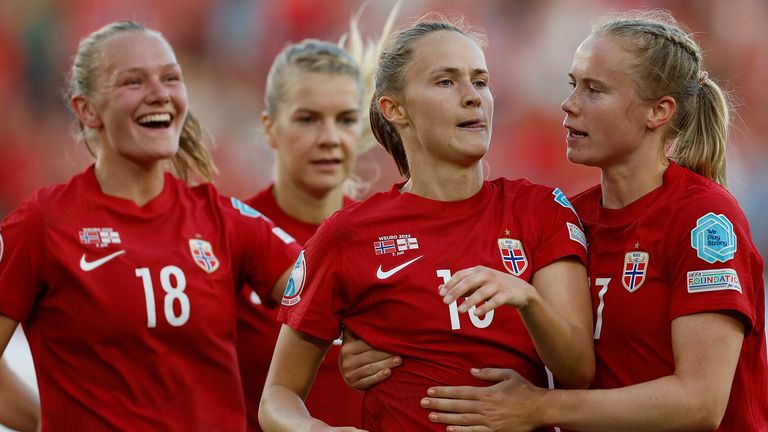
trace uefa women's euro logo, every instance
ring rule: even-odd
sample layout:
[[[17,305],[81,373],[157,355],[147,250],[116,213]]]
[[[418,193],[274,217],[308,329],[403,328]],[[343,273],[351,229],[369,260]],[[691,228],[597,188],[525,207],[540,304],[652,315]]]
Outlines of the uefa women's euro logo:
[[[304,258],[304,251],[302,251],[299,256],[292,270],[290,278],[287,283],[282,300],[282,305],[287,306],[292,306],[296,304],[301,300],[300,295],[304,287],[306,272],[306,266]]]
[[[717,215],[711,212],[697,220],[697,225],[691,232],[691,245],[697,252],[697,256],[708,263],[725,262],[733,258],[737,249],[737,241],[732,223],[723,214]]]

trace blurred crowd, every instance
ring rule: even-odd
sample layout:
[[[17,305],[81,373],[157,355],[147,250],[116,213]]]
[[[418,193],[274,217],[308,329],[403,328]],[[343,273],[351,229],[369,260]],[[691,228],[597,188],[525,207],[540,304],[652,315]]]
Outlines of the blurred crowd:
[[[73,139],[73,118],[62,98],[67,69],[80,37],[115,19],[134,19],[159,30],[171,41],[180,57],[190,95],[192,109],[206,127],[215,144],[214,155],[220,171],[215,181],[224,193],[246,198],[266,185],[271,177],[272,157],[259,128],[265,76],[272,59],[285,44],[309,37],[336,40],[347,30],[350,17],[361,7],[362,0],[187,0],[180,2],[145,0],[8,0],[0,2],[0,98],[6,106],[0,118],[0,218],[38,187],[64,181],[91,162],[84,146]],[[608,12],[637,8],[659,7],[668,9],[692,30],[705,51],[705,70],[733,94],[737,108],[729,156],[729,185],[751,220],[754,240],[764,257],[768,255],[768,168],[768,94],[763,81],[768,65],[768,2],[761,0],[407,0],[398,15],[399,25],[430,11],[465,16],[470,23],[484,28],[490,41],[487,54],[496,104],[493,143],[488,159],[488,176],[527,177],[534,181],[557,186],[571,195],[599,181],[597,170],[571,165],[565,158],[561,103],[570,90],[567,75],[574,49],[589,31],[592,20]],[[371,183],[371,192],[385,189],[398,178],[396,168],[380,148],[375,147],[360,159],[359,175]],[[395,0],[369,0],[361,19],[361,29],[365,38],[377,39]]]

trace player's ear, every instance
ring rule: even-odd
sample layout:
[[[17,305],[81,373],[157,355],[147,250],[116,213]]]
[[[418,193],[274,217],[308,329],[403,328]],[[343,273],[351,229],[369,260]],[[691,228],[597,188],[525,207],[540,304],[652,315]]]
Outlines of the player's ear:
[[[396,99],[388,96],[381,96],[378,102],[380,111],[386,120],[395,125],[406,126],[409,122],[408,114],[404,107],[400,105]]]
[[[668,123],[674,115],[676,111],[676,102],[674,98],[670,96],[663,96],[651,106],[646,126],[649,129],[654,130]]]
[[[275,150],[277,148],[277,144],[273,132],[273,124],[272,119],[268,112],[264,110],[261,115],[261,119],[267,140],[268,145]]]
[[[97,129],[102,128],[103,124],[98,114],[95,110],[91,101],[87,98],[81,95],[74,95],[70,101],[70,106],[82,125],[92,129]]]

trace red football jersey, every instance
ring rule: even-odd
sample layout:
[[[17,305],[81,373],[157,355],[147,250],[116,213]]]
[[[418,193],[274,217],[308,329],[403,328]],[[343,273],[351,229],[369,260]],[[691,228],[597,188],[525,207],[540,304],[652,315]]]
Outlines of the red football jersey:
[[[335,339],[343,325],[376,348],[403,356],[404,362],[390,378],[366,392],[363,404],[363,426],[370,431],[444,431],[445,426],[428,422],[427,412],[418,405],[428,387],[436,385],[489,385],[472,377],[468,371],[473,367],[511,367],[538,385],[547,385],[545,369],[515,308],[501,307],[482,317],[458,313],[457,304],[445,305],[437,288],[459,270],[480,265],[511,273],[529,282],[537,270],[561,258],[570,256],[585,262],[586,248],[577,217],[561,192],[519,180],[498,179],[484,184],[477,194],[463,201],[441,202],[398,191],[397,185],[388,193],[377,194],[365,201],[348,207],[326,221],[307,245],[293,272],[284,296],[281,319],[296,330],[327,340]]]
[[[261,431],[258,421],[258,408],[281,324],[277,319],[278,308],[265,303],[247,286],[241,293],[238,303],[238,354],[245,397],[249,431]],[[340,373],[338,363],[340,346],[334,343],[324,358],[306,402],[309,411],[315,417],[333,426],[361,426],[361,415],[362,393],[356,391],[347,386]],[[304,245],[320,226],[298,220],[284,212],[279,206],[273,194],[273,186],[270,186],[245,202],[269,218],[277,225],[286,231],[300,243]],[[353,203],[350,199],[345,198],[344,205]]]
[[[589,272],[595,316],[595,342],[597,369],[592,388],[617,388],[655,379],[675,373],[671,341],[671,321],[680,316],[704,312],[731,311],[740,315],[746,327],[746,333],[725,416],[718,431],[757,431],[768,426],[768,368],[766,358],[763,270],[762,259],[752,243],[748,223],[736,201],[723,187],[671,162],[663,176],[663,185],[623,209],[610,210],[600,207],[602,189],[598,186],[572,198],[584,225],[589,242]]]
[[[161,194],[141,208],[128,200],[103,194],[91,167],[65,184],[39,190],[3,221],[0,230],[4,247],[0,262],[0,313],[21,321],[34,359],[40,392],[44,430],[69,431],[127,431],[150,430],[179,431],[234,431],[247,429],[236,352],[236,288],[247,282],[266,297],[279,277],[295,261],[300,249],[273,234],[274,225],[238,200],[221,197],[210,184],[191,188],[168,173]]]

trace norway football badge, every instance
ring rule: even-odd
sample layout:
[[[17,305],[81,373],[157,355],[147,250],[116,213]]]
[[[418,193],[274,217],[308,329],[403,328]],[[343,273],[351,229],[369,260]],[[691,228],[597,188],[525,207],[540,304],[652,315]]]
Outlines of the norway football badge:
[[[189,245],[191,254],[194,261],[199,267],[208,273],[212,273],[219,268],[220,262],[214,254],[211,244],[207,241],[199,239],[189,239]]]
[[[625,254],[624,267],[623,266],[622,282],[623,286],[630,292],[634,292],[641,287],[646,279],[649,258],[649,254],[645,252],[633,251]]]
[[[515,276],[519,276],[527,269],[528,263],[521,241],[515,239],[503,238],[498,238],[498,245],[501,256],[502,262],[507,271]]]
[[[292,306],[296,304],[301,300],[300,296],[303,290],[306,278],[306,266],[304,256],[304,251],[302,251],[293,267],[291,274],[286,286],[281,303],[285,306]]]

